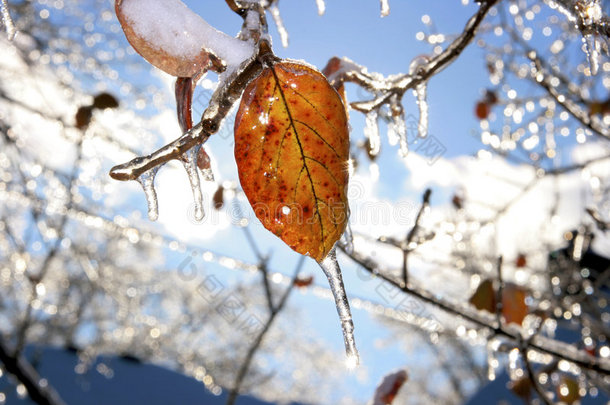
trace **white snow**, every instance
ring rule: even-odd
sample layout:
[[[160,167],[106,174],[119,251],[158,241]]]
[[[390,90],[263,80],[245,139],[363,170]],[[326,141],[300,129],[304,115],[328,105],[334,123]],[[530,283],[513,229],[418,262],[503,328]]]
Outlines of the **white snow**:
[[[181,0],[123,0],[121,9],[127,21],[129,21],[134,32],[153,46],[171,55],[182,58],[196,58],[204,48],[209,49],[227,63],[228,67],[236,67],[252,55],[254,48],[252,44],[232,37],[214,28],[201,17],[193,12]]]

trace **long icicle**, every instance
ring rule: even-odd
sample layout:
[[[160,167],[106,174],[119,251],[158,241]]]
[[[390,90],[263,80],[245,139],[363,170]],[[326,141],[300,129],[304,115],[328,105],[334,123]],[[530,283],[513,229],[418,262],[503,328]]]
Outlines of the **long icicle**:
[[[333,247],[329,253],[322,261],[318,263],[324,272],[328,279],[330,287],[333,295],[340,320],[344,338],[345,349],[347,358],[346,361],[348,368],[353,368],[359,364],[359,355],[356,347],[354,335],[354,326],[347,296],[345,290],[339,265],[337,261],[335,247]]]

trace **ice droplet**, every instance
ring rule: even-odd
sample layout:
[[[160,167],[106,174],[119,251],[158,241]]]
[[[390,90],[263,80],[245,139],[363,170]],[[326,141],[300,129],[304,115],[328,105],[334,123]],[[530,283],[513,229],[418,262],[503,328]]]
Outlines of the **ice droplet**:
[[[154,180],[159,167],[157,167],[152,169],[145,172],[139,176],[137,180],[143,188],[147,202],[148,208],[148,216],[151,221],[156,221],[158,218],[158,202],[156,192],[154,186]]]
[[[380,0],[380,6],[381,10],[380,13],[381,17],[385,17],[390,14],[390,9],[388,0]]]
[[[587,34],[583,36],[584,49],[587,56],[590,68],[590,75],[596,75],[598,71],[599,67],[600,51],[600,46],[598,40],[594,34]]]
[[[364,131],[365,135],[368,139],[369,143],[369,148],[368,152],[371,157],[374,157],[378,155],[380,151],[380,137],[378,123],[378,112],[374,110],[367,113]]]
[[[348,300],[346,294],[339,265],[337,261],[335,247],[333,247],[329,253],[319,264],[328,279],[330,288],[333,294],[343,333],[345,348],[347,359],[347,365],[353,367],[359,364],[359,357],[355,342],[354,333],[354,327]]]
[[[275,24],[279,34],[282,45],[284,48],[288,47],[289,42],[289,38],[288,33],[283,23],[280,13],[279,8],[274,5],[269,8],[270,12]]]
[[[2,21],[5,28],[9,42],[13,40],[15,36],[17,31],[15,27],[9,10],[8,5],[6,0],[1,0],[0,5],[2,16]]]
[[[187,173],[193,194],[195,207],[194,208],[194,216],[196,221],[200,221],[204,218],[203,199],[200,182],[197,162],[201,145],[197,145],[183,154],[181,160]]]
[[[323,0],[316,0],[316,4],[318,9],[318,13],[320,16],[324,14],[325,12],[325,1]]]

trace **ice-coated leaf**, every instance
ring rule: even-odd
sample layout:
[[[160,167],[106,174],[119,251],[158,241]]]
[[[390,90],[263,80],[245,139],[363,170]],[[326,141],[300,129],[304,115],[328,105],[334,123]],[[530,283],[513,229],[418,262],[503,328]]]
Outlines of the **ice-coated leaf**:
[[[398,370],[384,376],[382,380],[377,387],[373,399],[372,405],[388,405],[393,403],[400,389],[408,379],[408,373],[404,370]]]
[[[227,35],[215,29],[199,16],[194,13],[180,0],[115,0],[115,10],[119,21],[128,40],[135,50],[153,65],[171,75],[178,77],[193,77],[209,69],[219,72],[227,65],[235,66],[250,56],[253,51],[252,45]]]
[[[235,121],[235,155],[241,185],[256,215],[265,227],[279,237],[295,251],[310,256],[319,262],[325,258],[345,230],[348,214],[347,192],[348,175],[349,141],[346,112],[340,97],[321,73],[305,65],[293,62],[280,62],[267,67],[246,87]]]
[[[479,310],[483,310],[487,311],[491,313],[495,313],[496,307],[496,294],[493,287],[493,283],[491,279],[486,279],[480,283],[476,290],[469,300],[469,302],[473,305]]]

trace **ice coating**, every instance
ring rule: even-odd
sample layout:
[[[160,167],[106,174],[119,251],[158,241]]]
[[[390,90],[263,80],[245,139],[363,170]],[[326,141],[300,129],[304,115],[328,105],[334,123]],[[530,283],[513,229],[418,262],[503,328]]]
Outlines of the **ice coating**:
[[[217,30],[198,15],[193,12],[180,0],[123,0],[117,2],[125,19],[129,22],[134,32],[152,46],[178,58],[196,60],[203,48],[208,49],[223,60],[227,65],[236,67],[253,53],[254,49],[252,44],[237,39]]]
[[[323,15],[325,12],[325,8],[326,8],[324,0],[316,0],[316,4],[318,9],[318,13],[319,15]]]
[[[340,320],[344,338],[345,349],[347,358],[346,361],[348,368],[352,368],[359,364],[359,357],[355,342],[354,333],[354,327],[351,313],[341,274],[341,270],[337,261],[335,247],[333,247],[325,258],[319,264],[326,276],[335,301],[336,307]]]
[[[386,17],[390,12],[390,7],[388,1],[389,0],[380,0],[380,6],[381,10],[380,13],[381,17]]]
[[[1,0],[0,5],[2,17],[2,22],[5,27],[5,30],[8,38],[11,42],[13,40],[16,34],[16,30],[8,8],[7,0]]]

